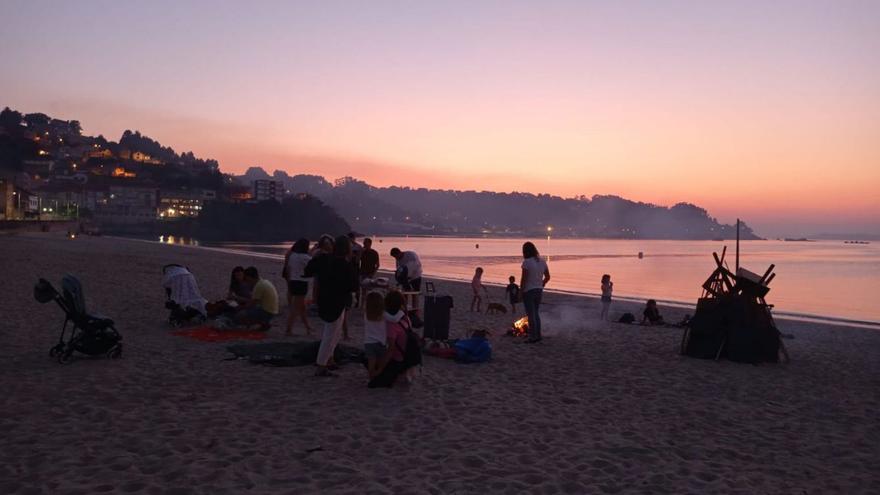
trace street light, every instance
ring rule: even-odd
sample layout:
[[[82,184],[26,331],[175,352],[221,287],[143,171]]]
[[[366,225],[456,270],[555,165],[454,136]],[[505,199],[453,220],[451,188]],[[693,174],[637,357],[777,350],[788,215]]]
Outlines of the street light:
[[[546,257],[548,262],[549,262],[550,239],[553,228],[552,226],[547,226],[547,253]]]

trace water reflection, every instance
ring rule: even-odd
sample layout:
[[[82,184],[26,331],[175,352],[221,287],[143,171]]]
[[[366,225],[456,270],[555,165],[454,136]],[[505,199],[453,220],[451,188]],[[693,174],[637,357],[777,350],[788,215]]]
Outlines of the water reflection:
[[[195,246],[199,246],[200,244],[198,240],[194,238],[181,236],[167,235],[160,235],[158,239],[159,243],[172,244],[184,245]]]

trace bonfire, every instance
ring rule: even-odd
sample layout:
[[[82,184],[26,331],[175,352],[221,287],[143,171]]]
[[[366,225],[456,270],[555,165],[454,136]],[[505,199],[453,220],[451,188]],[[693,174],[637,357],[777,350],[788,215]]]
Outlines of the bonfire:
[[[514,322],[513,323],[510,329],[507,333],[508,335],[516,337],[523,337],[527,335],[529,327],[528,320],[528,316],[524,316]]]

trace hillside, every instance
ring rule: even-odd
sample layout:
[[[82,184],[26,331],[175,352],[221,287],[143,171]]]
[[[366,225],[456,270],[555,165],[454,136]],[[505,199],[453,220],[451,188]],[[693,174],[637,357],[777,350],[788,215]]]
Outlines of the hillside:
[[[259,167],[252,167],[238,179],[245,181],[270,178],[284,182],[286,189],[292,194],[306,193],[321,198],[348,220],[355,229],[366,233],[458,235],[546,235],[548,227],[557,236],[614,238],[685,239],[735,238],[735,226],[721,224],[704,209],[690,203],[681,203],[668,207],[632,201],[612,195],[572,198],[541,194],[447,190],[401,187],[376,187],[349,176],[331,183],[322,177],[313,175],[290,175],[280,170],[271,175]],[[746,240],[758,238],[747,225],[741,224],[741,237]]]

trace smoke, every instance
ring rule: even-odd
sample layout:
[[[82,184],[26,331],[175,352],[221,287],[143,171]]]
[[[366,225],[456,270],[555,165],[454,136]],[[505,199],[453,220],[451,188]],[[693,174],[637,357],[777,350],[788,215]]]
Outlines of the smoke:
[[[598,304],[590,306],[578,306],[567,304],[549,304],[541,306],[542,336],[570,336],[605,325],[600,319],[600,308]]]

